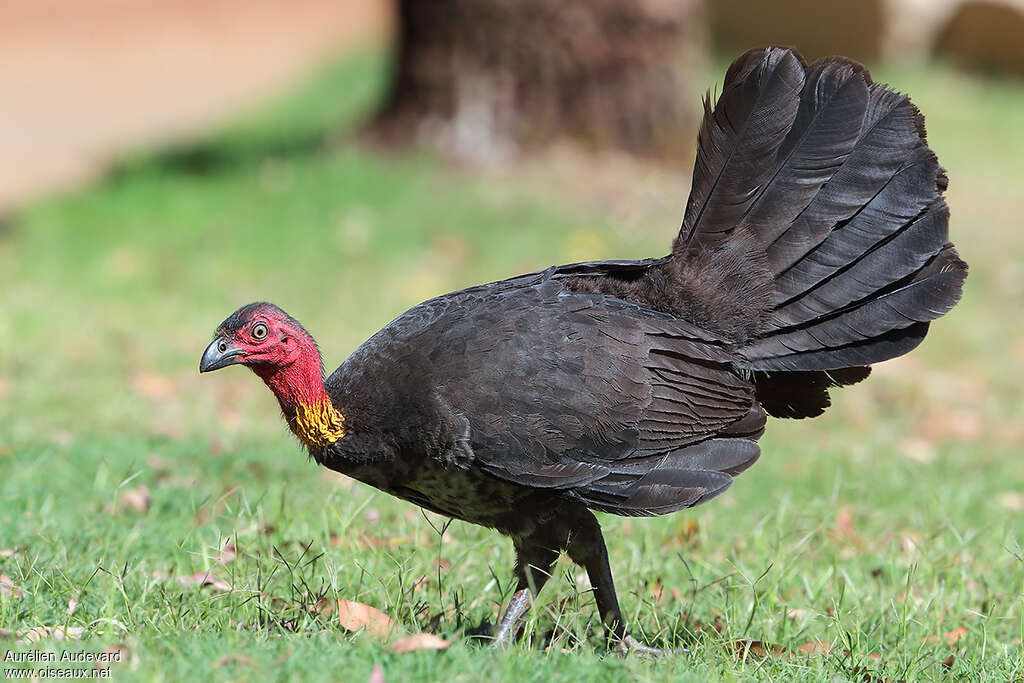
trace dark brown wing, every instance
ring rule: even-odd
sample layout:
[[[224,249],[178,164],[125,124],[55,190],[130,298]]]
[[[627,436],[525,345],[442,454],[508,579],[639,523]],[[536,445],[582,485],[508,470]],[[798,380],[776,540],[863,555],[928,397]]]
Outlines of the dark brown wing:
[[[695,505],[725,490],[735,474],[756,460],[760,451],[754,441],[763,429],[764,415],[755,401],[753,385],[734,370],[735,354],[712,335],[683,321],[608,296],[570,292],[556,279],[537,284],[486,292],[444,302],[444,311],[416,334],[414,342],[427,357],[439,401],[463,424],[474,465],[494,476],[529,487],[555,489],[596,509],[627,515],[660,514]]]

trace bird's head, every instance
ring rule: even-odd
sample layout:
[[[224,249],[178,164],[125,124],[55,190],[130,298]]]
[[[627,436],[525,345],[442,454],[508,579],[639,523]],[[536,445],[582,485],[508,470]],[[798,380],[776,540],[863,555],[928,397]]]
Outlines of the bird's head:
[[[258,302],[241,307],[221,323],[201,359],[199,369],[202,374],[236,364],[246,365],[265,382],[275,395],[290,426],[299,438],[310,446],[322,446],[343,436],[342,417],[333,406],[325,390],[321,356],[315,341],[299,322],[271,303]]]

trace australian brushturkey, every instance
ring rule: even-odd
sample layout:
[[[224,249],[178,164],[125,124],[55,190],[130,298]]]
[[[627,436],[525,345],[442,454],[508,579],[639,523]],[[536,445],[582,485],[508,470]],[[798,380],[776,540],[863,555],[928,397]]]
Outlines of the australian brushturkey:
[[[968,269],[947,239],[946,175],[926,143],[922,116],[906,97],[875,83],[861,64],[837,57],[807,65],[794,51],[772,48],[750,51],[731,64],[715,108],[706,99],[692,186],[682,225],[669,256],[639,261],[605,261],[565,265],[444,295],[409,310],[372,337],[325,380],[316,342],[296,320],[268,302],[245,305],[222,323],[200,362],[203,373],[233,364],[247,364],[274,391],[289,426],[319,463],[437,513],[490,527],[513,538],[518,589],[497,629],[496,643],[513,638],[534,593],[542,588],[561,550],[587,570],[602,620],[619,647],[645,649],[627,634],[613,585],[605,544],[593,510],[635,516],[662,515],[709,501],[756,461],[767,415],[796,418],[820,415],[829,404],[829,388],[856,383],[869,375],[869,365],[904,354],[922,342],[930,323],[956,304]]]

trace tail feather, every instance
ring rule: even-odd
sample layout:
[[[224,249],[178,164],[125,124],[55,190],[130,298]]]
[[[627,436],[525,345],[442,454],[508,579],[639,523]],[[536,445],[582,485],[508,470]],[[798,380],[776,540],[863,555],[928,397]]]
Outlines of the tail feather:
[[[909,281],[890,292],[872,298],[862,303],[819,318],[811,325],[798,327],[785,333],[768,336],[749,345],[744,352],[755,370],[829,370],[850,367],[842,348],[867,341],[856,356],[857,364],[881,362],[888,359],[889,348],[884,344],[873,350],[869,342],[887,333],[936,319],[950,310],[960,298],[963,279],[962,263],[950,245],[926,266],[910,277]],[[801,356],[805,352],[816,352],[824,349],[834,351],[831,355],[811,361]]]
[[[795,120],[780,148],[771,179],[761,187],[760,193],[742,222],[757,234],[763,245],[779,239],[797,217],[810,205],[821,189],[843,165],[857,142],[869,100],[869,91],[863,67],[853,62],[838,60],[832,62],[819,62],[808,69]]]
[[[942,202],[919,217],[908,223],[881,245],[862,254],[855,254],[844,260],[835,256],[844,251],[839,244],[831,251],[813,252],[804,259],[820,268],[814,275],[805,275],[805,281],[818,280],[815,284],[778,305],[773,314],[773,325],[781,329],[819,318],[842,309],[879,291],[893,282],[917,271],[946,246],[948,235],[947,227],[949,215],[948,207]]]
[[[949,210],[942,196],[947,177],[926,142],[923,118],[908,98],[872,81],[867,69],[847,59],[827,58],[807,67],[793,51],[770,48],[746,53],[730,68],[723,91],[713,111],[706,103],[691,197],[672,254],[684,274],[708,262],[727,269],[738,256],[747,260],[749,276],[769,290],[764,315],[734,336],[755,375],[759,400],[770,414],[798,417],[819,414],[828,404],[828,388],[853,383],[867,377],[867,366],[908,352],[923,340],[930,322],[947,312],[959,300],[967,269],[948,240]],[[737,287],[734,305],[739,311],[749,287]]]
[[[693,182],[680,234],[676,239],[675,252],[683,251],[693,240],[704,246],[713,246],[725,238],[738,224],[773,171],[775,157],[795,119],[799,103],[799,94],[804,84],[804,66],[801,58],[791,51],[775,50],[758,50],[749,52],[736,60],[728,72],[722,92],[713,110],[707,97],[704,101],[705,112],[698,139],[698,149]]]

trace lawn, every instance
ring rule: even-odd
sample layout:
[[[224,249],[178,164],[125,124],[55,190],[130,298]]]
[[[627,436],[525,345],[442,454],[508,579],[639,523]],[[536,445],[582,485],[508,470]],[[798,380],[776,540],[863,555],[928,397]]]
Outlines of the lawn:
[[[493,653],[472,637],[509,596],[512,545],[489,531],[439,518],[352,481],[318,470],[283,427],[273,397],[242,368],[198,377],[197,360],[219,321],[241,304],[267,298],[297,316],[320,342],[328,369],[399,312],[437,293],[566,261],[656,255],[667,250],[688,188],[683,175],[614,159],[590,161],[561,153],[501,171],[448,168],[425,154],[374,154],[348,132],[379,95],[383,64],[369,56],[332,67],[295,94],[191,147],[132,158],[97,187],[38,203],[0,223],[0,570],[0,650],[118,652],[117,680],[367,680],[377,664],[388,681],[435,680],[893,679],[956,678],[1011,680],[1024,674],[1024,332],[1024,238],[1018,222],[1024,213],[1024,84],[937,68],[892,69],[878,76],[911,93],[928,117],[930,139],[951,177],[952,235],[972,269],[963,301],[911,356],[879,366],[870,381],[839,393],[823,419],[770,422],[761,461],[717,501],[694,510],[649,520],[602,517],[623,609],[642,641],[690,651],[658,662],[607,655],[584,574],[564,559],[533,612],[519,646]],[[453,642],[449,649],[398,654],[370,633],[344,631],[332,606],[336,599],[359,601],[391,615],[399,636],[429,631]]]

